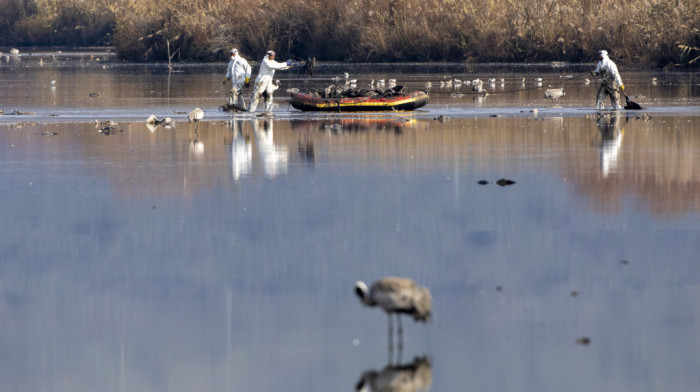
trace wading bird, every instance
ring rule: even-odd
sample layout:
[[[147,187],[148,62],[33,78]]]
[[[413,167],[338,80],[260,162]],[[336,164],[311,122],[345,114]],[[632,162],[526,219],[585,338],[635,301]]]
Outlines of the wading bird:
[[[428,322],[431,316],[432,298],[428,288],[419,286],[416,282],[408,278],[394,277],[385,277],[373,283],[370,289],[364,282],[359,281],[355,283],[355,292],[361,300],[367,306],[379,306],[390,316],[395,313],[400,317],[401,312],[411,315],[415,321],[419,321]]]
[[[401,314],[404,313],[412,316],[415,321],[427,322],[431,319],[432,305],[432,298],[428,288],[420,286],[409,278],[393,277],[386,277],[374,282],[370,288],[362,281],[355,282],[355,292],[363,303],[368,307],[378,306],[382,308],[388,316],[389,330],[389,349],[393,351],[393,325],[392,316],[396,314],[398,326],[399,342],[399,349],[402,349],[402,335]]]

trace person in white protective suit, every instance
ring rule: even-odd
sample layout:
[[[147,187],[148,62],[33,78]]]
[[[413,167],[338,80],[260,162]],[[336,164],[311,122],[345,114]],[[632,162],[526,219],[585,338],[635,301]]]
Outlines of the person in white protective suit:
[[[592,76],[596,76],[600,75],[602,79],[597,92],[596,101],[596,107],[599,111],[605,108],[604,101],[606,96],[610,96],[611,102],[614,109],[617,110],[622,109],[620,102],[620,90],[624,91],[625,86],[624,85],[615,63],[609,59],[607,50],[601,50],[599,53],[599,61],[595,70],[590,71]]]
[[[227,81],[231,80],[232,86],[228,103],[239,107],[245,110],[246,107],[241,92],[244,86],[250,87],[251,68],[247,61],[239,55],[236,48],[230,50],[230,61],[228,65],[226,75],[223,84],[225,85]]]
[[[273,79],[275,70],[285,70],[291,68],[292,64],[292,60],[288,60],[284,63],[275,61],[275,51],[268,51],[262,61],[260,67],[258,74],[255,80],[253,95],[251,97],[249,111],[254,112],[256,109],[261,97],[265,98],[265,112],[271,113],[273,97],[273,92],[279,87],[273,83]]]

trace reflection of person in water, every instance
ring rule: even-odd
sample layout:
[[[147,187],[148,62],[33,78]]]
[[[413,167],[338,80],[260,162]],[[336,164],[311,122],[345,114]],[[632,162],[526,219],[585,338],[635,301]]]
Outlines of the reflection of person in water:
[[[232,134],[231,152],[232,154],[232,175],[234,180],[237,180],[241,177],[250,174],[252,157],[252,146],[249,137],[244,136],[242,131],[243,127],[243,120],[231,120],[229,124]]]
[[[380,371],[371,370],[364,373],[356,385],[356,392],[416,392],[429,390],[432,383],[432,373],[430,361],[425,357],[416,357],[412,363],[401,365],[388,365]]]
[[[616,113],[611,115],[600,115],[597,120],[597,124],[601,134],[600,160],[601,164],[601,171],[604,178],[607,178],[608,174],[617,170],[617,162],[619,151],[621,146],[624,133],[624,128],[622,125],[622,117]]]
[[[256,118],[251,120],[262,162],[264,172],[269,177],[274,177],[287,171],[288,151],[286,146],[275,146],[273,142],[273,119],[260,119]]]

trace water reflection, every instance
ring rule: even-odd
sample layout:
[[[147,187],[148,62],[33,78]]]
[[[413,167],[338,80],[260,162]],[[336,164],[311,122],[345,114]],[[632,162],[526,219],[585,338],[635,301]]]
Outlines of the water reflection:
[[[252,146],[249,135],[244,135],[243,131],[244,121],[239,119],[240,120],[231,120],[229,124],[232,139],[231,146],[232,174],[234,180],[238,180],[243,176],[249,175],[251,171],[252,161]]]
[[[603,178],[607,178],[609,174],[617,171],[618,161],[618,157],[624,134],[624,128],[622,125],[622,117],[620,113],[614,113],[612,114],[598,115],[597,120],[597,125],[601,134],[600,157],[600,166]]]
[[[199,122],[194,122],[194,129],[193,134],[190,135],[189,143],[190,151],[196,155],[202,155],[204,152],[204,144],[199,138],[199,132],[198,128],[199,126]],[[190,125],[190,129],[192,128]]]
[[[251,120],[252,127],[258,144],[258,149],[260,156],[263,169],[266,176],[271,178],[287,172],[288,156],[288,151],[287,146],[274,144],[274,135],[273,130],[274,124],[274,120],[270,118],[256,118]]]
[[[292,129],[317,130],[330,134],[359,133],[374,131],[383,131],[392,132],[396,134],[402,134],[404,126],[415,124],[415,119],[395,118],[337,118],[337,119],[310,121],[292,121]]]
[[[381,370],[371,370],[364,372],[357,383],[355,388],[357,392],[409,392],[428,391],[432,383],[432,369],[430,361],[427,357],[416,357],[411,363],[403,364],[389,364]]]

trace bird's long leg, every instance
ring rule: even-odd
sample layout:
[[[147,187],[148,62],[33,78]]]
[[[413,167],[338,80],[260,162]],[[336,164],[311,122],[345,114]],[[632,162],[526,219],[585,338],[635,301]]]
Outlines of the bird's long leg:
[[[388,347],[389,359],[389,363],[391,363],[393,355],[393,316],[391,313],[387,313],[388,319]]]
[[[401,363],[401,357],[403,349],[403,330],[401,316],[399,313],[396,314],[397,318],[398,329],[397,354],[397,363]]]

